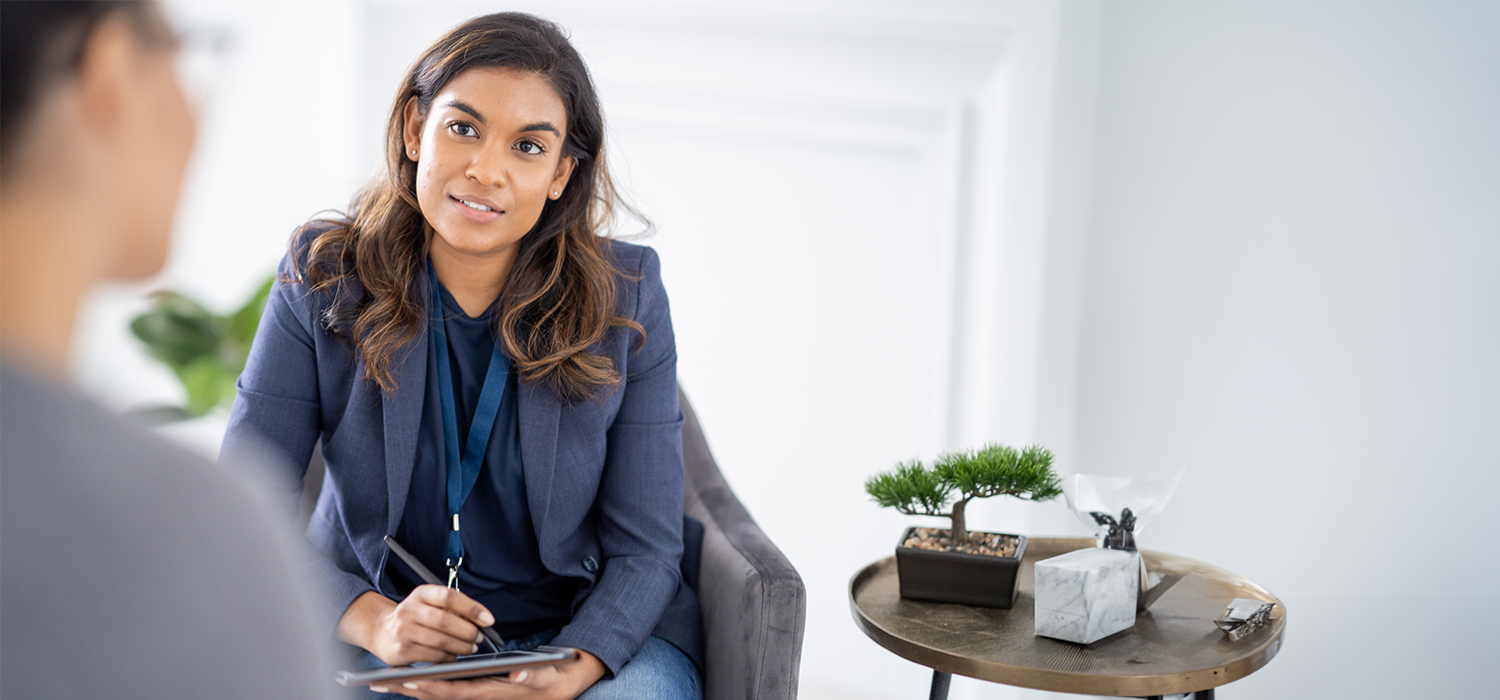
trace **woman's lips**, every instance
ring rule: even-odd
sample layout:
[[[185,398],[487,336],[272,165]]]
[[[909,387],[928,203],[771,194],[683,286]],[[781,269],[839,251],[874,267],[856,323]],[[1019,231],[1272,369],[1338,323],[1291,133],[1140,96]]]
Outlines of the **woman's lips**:
[[[453,206],[466,218],[473,221],[483,223],[491,222],[499,218],[505,212],[487,200],[475,198],[463,198],[450,196]]]

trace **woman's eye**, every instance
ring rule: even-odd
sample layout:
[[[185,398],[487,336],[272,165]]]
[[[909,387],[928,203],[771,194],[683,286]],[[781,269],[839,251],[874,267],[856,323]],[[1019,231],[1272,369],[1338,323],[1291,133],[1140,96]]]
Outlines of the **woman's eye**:
[[[517,149],[529,155],[542,155],[546,150],[539,144],[533,141],[521,141],[516,146]]]
[[[476,129],[471,125],[463,123],[455,123],[449,126],[451,131],[457,135],[465,137],[476,137],[478,134]]]

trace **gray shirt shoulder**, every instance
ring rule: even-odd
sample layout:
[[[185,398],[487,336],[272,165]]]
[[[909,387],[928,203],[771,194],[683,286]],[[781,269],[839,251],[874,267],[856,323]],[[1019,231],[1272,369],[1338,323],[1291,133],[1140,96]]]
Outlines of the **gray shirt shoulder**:
[[[156,698],[324,698],[334,692],[326,662],[326,641],[313,636],[309,598],[297,580],[291,533],[249,483],[13,366],[0,367],[0,694],[7,698],[151,697]]]

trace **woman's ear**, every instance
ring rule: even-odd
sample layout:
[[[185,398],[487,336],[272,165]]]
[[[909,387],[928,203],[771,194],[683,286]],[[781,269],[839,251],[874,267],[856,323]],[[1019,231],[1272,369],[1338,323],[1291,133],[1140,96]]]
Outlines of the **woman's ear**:
[[[135,87],[133,78],[139,78],[131,70],[141,64],[138,42],[128,22],[116,12],[100,22],[85,38],[76,72],[76,81],[82,114],[86,123],[103,134],[115,135],[130,130],[121,128],[118,122],[124,118],[125,106]]]
[[[409,160],[416,161],[420,152],[421,133],[423,124],[423,119],[419,112],[419,104],[417,96],[411,96],[404,107],[403,130],[403,137],[405,154]]]
[[[562,192],[566,186],[577,163],[576,159],[572,157],[563,157],[559,162],[548,195],[550,198],[555,200],[560,198]]]

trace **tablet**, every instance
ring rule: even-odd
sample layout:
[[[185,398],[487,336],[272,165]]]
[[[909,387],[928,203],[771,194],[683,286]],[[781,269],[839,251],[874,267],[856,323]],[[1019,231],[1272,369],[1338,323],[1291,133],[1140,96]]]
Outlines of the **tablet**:
[[[526,668],[564,664],[577,661],[577,649],[541,646],[531,651],[506,651],[497,653],[462,656],[452,662],[415,666],[392,667],[362,671],[344,671],[337,674],[334,680],[344,687],[391,684],[417,680],[452,680],[499,675]]]

